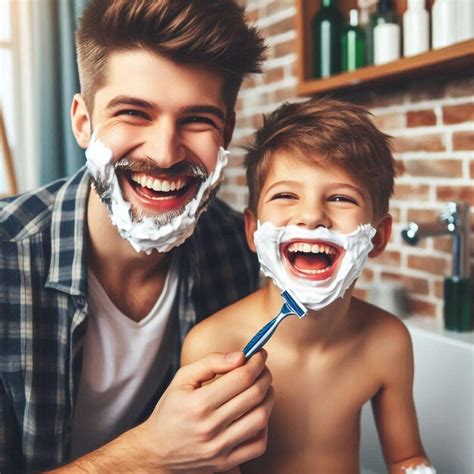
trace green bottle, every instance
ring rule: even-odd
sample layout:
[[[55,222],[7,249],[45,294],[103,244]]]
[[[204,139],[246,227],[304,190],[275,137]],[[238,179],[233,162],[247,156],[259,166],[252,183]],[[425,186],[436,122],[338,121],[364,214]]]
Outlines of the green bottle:
[[[326,78],[341,71],[340,62],[341,55],[340,48],[340,38],[342,30],[343,18],[341,14],[335,6],[337,0],[321,0],[322,7],[315,16],[313,20],[312,28],[313,48],[313,75],[317,78]]]
[[[366,51],[365,32],[358,25],[358,11],[354,9],[349,11],[349,23],[344,30],[341,37],[341,48],[342,52],[341,59],[342,71],[354,71],[359,68],[365,66],[366,62]]]

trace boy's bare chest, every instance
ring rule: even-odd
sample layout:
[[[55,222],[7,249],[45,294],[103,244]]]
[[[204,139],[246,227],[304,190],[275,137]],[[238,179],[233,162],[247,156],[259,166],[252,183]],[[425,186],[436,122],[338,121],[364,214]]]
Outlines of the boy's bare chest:
[[[272,363],[270,354],[269,367],[273,376],[273,384],[275,391],[275,403],[270,422],[268,448],[265,457],[267,462],[275,463],[272,472],[290,472],[293,466],[307,466],[301,472],[355,472],[358,465],[360,409],[378,390],[377,383],[369,373],[363,359],[356,357],[343,357],[338,360],[329,360],[292,366],[284,365],[283,360]]]

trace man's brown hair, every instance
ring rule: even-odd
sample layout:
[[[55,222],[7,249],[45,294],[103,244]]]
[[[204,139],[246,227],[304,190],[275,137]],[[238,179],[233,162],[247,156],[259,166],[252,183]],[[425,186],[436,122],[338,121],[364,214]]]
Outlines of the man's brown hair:
[[[224,99],[229,109],[233,109],[238,91],[244,77],[249,74],[261,72],[265,47],[263,41],[256,28],[249,26],[245,23],[244,10],[232,0],[90,0],[82,15],[76,35],[76,42],[81,91],[87,106],[91,112],[96,91],[102,87],[106,78],[107,58],[114,52],[141,49],[160,54],[174,61],[213,68],[224,76]]]
[[[393,192],[395,172],[394,160],[390,148],[390,137],[377,129],[370,119],[370,112],[357,105],[336,100],[322,98],[296,103],[285,103],[264,119],[264,124],[256,133],[252,144],[248,147],[245,162],[249,192],[249,209],[256,213],[260,192],[271,167],[272,159],[277,151],[300,152],[297,154],[313,162],[315,153],[324,160],[342,167],[362,185],[366,187],[372,199],[374,218],[380,218],[388,212],[389,199]]]

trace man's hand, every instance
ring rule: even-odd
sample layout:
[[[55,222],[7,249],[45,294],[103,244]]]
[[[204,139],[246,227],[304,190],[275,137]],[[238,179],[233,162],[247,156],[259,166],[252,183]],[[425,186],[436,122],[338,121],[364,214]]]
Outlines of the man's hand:
[[[213,353],[180,369],[147,421],[122,435],[110,443],[64,467],[54,471],[58,473],[147,472],[160,473],[186,471],[224,471],[263,454],[266,448],[268,421],[273,404],[272,377],[265,365],[267,354],[263,349],[246,362],[242,353],[238,352],[227,354]]]
[[[149,456],[155,456],[159,466],[174,471],[186,471],[205,468],[215,471],[223,471],[263,454],[266,448],[268,421],[273,404],[272,377],[265,365],[267,354],[263,350],[245,363],[243,354],[239,352],[227,354],[213,353],[193,363],[181,368],[159,402],[150,418],[139,428],[142,432]],[[221,376],[213,380],[217,374]]]

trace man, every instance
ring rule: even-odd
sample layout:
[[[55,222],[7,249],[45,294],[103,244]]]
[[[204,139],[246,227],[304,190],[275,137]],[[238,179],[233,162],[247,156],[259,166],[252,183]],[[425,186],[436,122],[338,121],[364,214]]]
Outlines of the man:
[[[229,0],[91,0],[83,15],[76,37],[82,94],[74,97],[71,113],[73,131],[79,145],[86,149],[87,167],[69,179],[0,203],[0,334],[1,372],[0,395],[0,472],[44,470],[60,466],[58,472],[141,472],[188,471],[198,469],[224,470],[262,454],[266,446],[266,428],[273,401],[270,376],[262,352],[245,364],[241,353],[214,354],[176,372],[181,340],[195,322],[253,291],[257,283],[257,264],[247,253],[240,216],[218,199],[209,204],[220,182],[235,121],[233,108],[243,76],[260,71],[264,45],[256,30],[245,25],[242,9]]]

